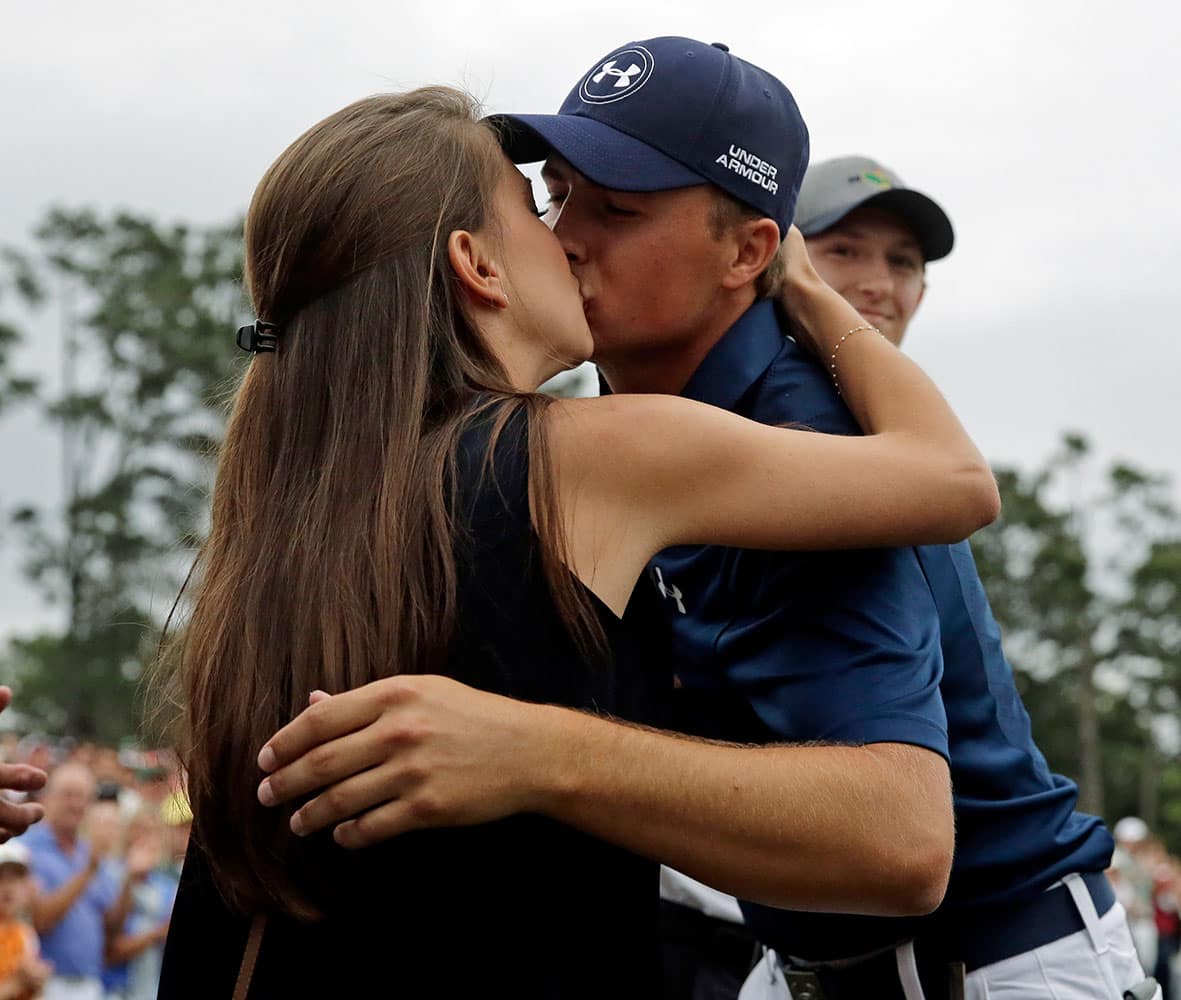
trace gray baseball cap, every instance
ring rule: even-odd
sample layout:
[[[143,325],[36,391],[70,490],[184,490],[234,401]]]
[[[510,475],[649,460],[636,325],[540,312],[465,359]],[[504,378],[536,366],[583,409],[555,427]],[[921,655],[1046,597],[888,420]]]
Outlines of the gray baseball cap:
[[[897,174],[872,159],[862,156],[846,156],[813,164],[806,172],[799,194],[794,221],[805,237],[819,234],[834,225],[855,208],[871,205],[886,210],[899,217],[917,236],[925,261],[937,260],[948,255],[954,246],[954,232],[949,218],[940,206],[928,196],[905,186]]]

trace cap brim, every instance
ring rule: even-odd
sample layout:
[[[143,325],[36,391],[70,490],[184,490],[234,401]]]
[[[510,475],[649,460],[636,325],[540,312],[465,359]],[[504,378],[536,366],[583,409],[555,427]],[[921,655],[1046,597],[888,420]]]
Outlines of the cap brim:
[[[646,192],[693,186],[708,183],[706,178],[643,142],[600,122],[577,115],[495,115],[485,120],[495,129],[506,155],[515,163],[537,162],[556,152],[587,178],[599,186],[622,191]]]
[[[882,208],[900,217],[916,233],[926,261],[941,259],[951,253],[954,245],[954,231],[949,218],[939,205],[926,195],[914,190],[901,188],[882,192],[866,200],[862,205]]]
[[[818,216],[800,225],[805,236],[816,235],[828,229],[856,209],[870,207],[883,209],[898,217],[914,232],[926,261],[938,260],[950,254],[954,245],[954,231],[949,218],[939,205],[926,195],[912,189],[894,188],[870,196],[862,200]]]

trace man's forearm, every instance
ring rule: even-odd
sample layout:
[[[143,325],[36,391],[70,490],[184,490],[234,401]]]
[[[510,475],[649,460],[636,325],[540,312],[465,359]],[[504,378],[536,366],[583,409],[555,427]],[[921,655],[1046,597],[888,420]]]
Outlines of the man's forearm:
[[[112,938],[121,930],[131,910],[133,899],[133,892],[135,881],[131,876],[125,876],[122,882],[120,892],[113,904],[105,911],[103,917],[104,929],[108,938]]]
[[[950,788],[946,763],[932,752],[904,745],[735,747],[620,724],[566,709],[539,706],[528,739],[537,755],[532,765],[539,811],[628,849],[660,860],[718,888],[752,900],[795,908],[891,915],[929,912],[942,898],[950,868],[954,837]]]
[[[757,901],[789,907],[894,915],[927,912],[939,903],[949,874],[954,835],[948,768],[942,756],[908,745],[735,747],[646,730],[565,708],[527,703],[471,688],[449,678],[425,675],[391,677],[336,696],[315,695],[309,708],[271,738],[259,757],[267,776],[258,791],[264,806],[305,799],[290,819],[292,830],[302,836],[330,827],[337,844],[358,849],[415,829],[483,823],[521,812],[539,812],[671,865],[717,887]]]
[[[106,950],[106,960],[108,964],[119,965],[130,961],[149,948],[161,942],[164,938],[164,926],[133,934],[123,934],[116,936]]]
[[[84,892],[95,872],[91,867],[79,872],[54,892],[40,894],[31,907],[34,929],[39,933],[46,933],[56,926]]]

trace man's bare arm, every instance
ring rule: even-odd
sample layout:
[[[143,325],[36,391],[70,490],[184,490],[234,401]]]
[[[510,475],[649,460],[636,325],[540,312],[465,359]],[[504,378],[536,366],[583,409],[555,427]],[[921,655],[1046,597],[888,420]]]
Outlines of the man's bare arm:
[[[41,935],[53,929],[73,906],[85,891],[98,869],[98,858],[92,854],[86,866],[53,892],[38,891],[30,906],[33,927]]]
[[[104,931],[109,942],[119,935],[132,909],[135,886],[144,881],[148,874],[160,862],[160,850],[158,845],[149,838],[135,841],[130,846],[127,853],[124,876],[117,897],[103,915]]]
[[[134,881],[129,877],[125,877],[121,884],[119,892],[112,904],[103,912],[103,927],[106,938],[109,942],[117,935],[124,924],[132,909],[134,888]]]
[[[943,898],[955,839],[947,763],[931,751],[906,745],[737,747],[643,729],[559,707],[528,704],[473,689],[443,677],[409,676],[385,680],[317,702],[270,740],[259,764],[273,772],[259,790],[263,803],[281,803],[322,790],[293,815],[292,828],[303,834],[334,825],[337,842],[356,848],[417,828],[482,822],[520,812],[539,812],[644,855],[660,860],[720,889],[767,904],[829,911],[897,915],[929,912]]]
[[[117,934],[105,950],[105,959],[108,964],[120,965],[130,961],[152,946],[163,943],[167,936],[169,923],[165,921],[158,926],[140,933]]]

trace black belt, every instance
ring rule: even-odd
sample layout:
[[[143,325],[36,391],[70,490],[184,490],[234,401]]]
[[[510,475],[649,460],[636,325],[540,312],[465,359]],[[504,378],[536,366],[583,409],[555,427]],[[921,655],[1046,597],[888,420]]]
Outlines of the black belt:
[[[701,956],[722,964],[740,974],[745,974],[754,964],[758,951],[757,940],[745,925],[710,916],[691,907],[662,899],[660,922],[663,937],[677,939]]]
[[[963,962],[968,972],[1032,950],[1085,929],[1085,924],[1066,885],[1060,885],[1019,905],[997,907],[947,920],[947,928],[935,926],[932,933],[922,933],[916,941],[916,953],[933,953],[945,956],[947,960]],[[1116,901],[1111,884],[1102,872],[1081,874],[1099,916],[1108,912]]]
[[[1035,949],[1085,929],[1085,924],[1066,885],[1061,885],[1022,903],[996,906],[967,914],[935,916],[935,927],[920,932],[915,941],[916,964],[927,1000],[942,1000],[953,995],[951,988],[953,966],[962,965],[965,973]],[[877,1000],[902,1000],[895,950],[890,948],[859,961],[853,959],[835,963],[813,963],[785,960],[785,968],[806,970],[814,973],[828,1000],[873,997]],[[1103,873],[1086,873],[1081,876],[1101,917],[1116,903],[1113,889]]]

